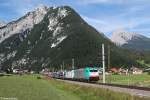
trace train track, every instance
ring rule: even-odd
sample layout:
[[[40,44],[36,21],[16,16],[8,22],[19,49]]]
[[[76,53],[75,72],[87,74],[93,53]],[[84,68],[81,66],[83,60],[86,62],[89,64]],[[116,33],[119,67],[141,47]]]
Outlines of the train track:
[[[118,84],[104,83],[93,82],[81,81],[76,81],[79,82],[87,83],[100,85],[111,86],[124,88],[135,89],[139,90],[150,91],[150,88],[148,87],[142,87],[130,85],[124,85]],[[67,80],[69,79],[61,79],[63,80]],[[68,80],[70,81],[74,81],[75,80]]]
[[[124,88],[135,89],[139,90],[150,91],[150,88],[148,87],[142,87],[129,85],[124,85],[116,84],[104,83],[100,83],[90,82],[93,84],[102,85],[111,86]]]
[[[59,79],[62,80],[66,80],[75,82],[79,82],[92,84],[101,85],[110,86],[123,88],[134,89],[148,91],[150,91],[150,88],[148,87],[142,87],[130,85],[126,85],[116,84],[104,83],[92,82],[82,81],[78,81],[65,79]]]
[[[146,87],[131,86],[126,85],[112,84],[105,83],[104,85],[104,83],[90,82],[79,81],[67,80],[57,79],[59,80],[74,84],[82,85],[95,87],[100,88],[108,89],[116,92],[128,93],[128,94],[142,97],[146,97],[150,98],[150,88]]]

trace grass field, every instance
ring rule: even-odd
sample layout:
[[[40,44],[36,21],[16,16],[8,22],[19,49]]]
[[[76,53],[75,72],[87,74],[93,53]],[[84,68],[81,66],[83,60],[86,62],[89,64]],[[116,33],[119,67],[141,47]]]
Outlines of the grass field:
[[[109,83],[119,84],[130,85],[142,86],[146,87],[150,87],[150,75],[149,75],[146,73],[139,75],[131,75],[133,74],[129,75],[107,75],[106,78],[106,82]]]
[[[37,79],[37,75],[32,76],[30,75],[25,75],[23,76],[8,76],[0,77],[0,98],[4,97],[7,98],[17,98],[17,100],[150,100],[150,99],[135,97],[131,96],[127,94],[118,93],[114,92],[104,89],[99,89],[91,87],[82,86],[76,85],[71,84],[58,81],[54,80]]]
[[[0,97],[13,98],[18,98],[18,100],[79,100],[76,97],[63,91],[59,89],[58,89],[48,82],[42,79],[37,79],[37,78],[36,74],[35,76],[14,76],[4,77],[0,77]]]

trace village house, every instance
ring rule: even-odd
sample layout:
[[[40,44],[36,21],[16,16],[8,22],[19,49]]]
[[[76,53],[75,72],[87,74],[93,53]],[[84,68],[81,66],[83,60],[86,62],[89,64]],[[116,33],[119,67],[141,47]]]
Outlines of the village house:
[[[109,72],[117,74],[126,75],[128,74],[128,69],[119,68],[115,67],[111,68],[111,71]]]
[[[132,74],[142,74],[143,72],[143,70],[139,68],[133,66],[132,68],[131,66],[131,70]]]
[[[128,75],[129,70],[128,69],[120,68],[120,74],[124,75]]]
[[[112,67],[114,68],[111,68],[110,72],[113,73],[119,74],[120,70],[120,68]]]

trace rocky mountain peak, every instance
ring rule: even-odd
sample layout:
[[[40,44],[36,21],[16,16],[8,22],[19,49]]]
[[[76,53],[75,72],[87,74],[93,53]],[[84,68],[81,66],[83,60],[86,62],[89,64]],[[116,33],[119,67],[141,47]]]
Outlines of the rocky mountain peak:
[[[46,7],[42,7],[38,8],[22,17],[16,21],[9,23],[4,27],[0,29],[0,34],[2,37],[0,41],[4,41],[0,45],[0,65],[3,69],[7,69],[8,67],[17,68],[21,67],[27,69],[25,68],[29,68],[36,71],[40,71],[44,67],[55,67],[59,68],[63,60],[68,68],[69,68],[72,58],[76,59],[76,67],[82,66],[92,65],[90,64],[98,65],[100,64],[98,58],[99,60],[99,53],[101,49],[101,44],[109,45],[113,47],[112,54],[114,54],[110,56],[115,57],[111,64],[114,66],[121,65],[132,61],[129,56],[125,57],[127,54],[123,52],[123,50],[117,47],[108,39],[104,35],[99,33],[96,29],[86,23],[75,10],[67,6],[62,6],[58,7],[51,7],[47,9]],[[116,58],[115,55],[119,55]],[[121,63],[120,61],[121,58]]]
[[[37,8],[33,11],[31,12],[29,12],[24,16],[17,20],[9,23],[4,27],[0,28],[0,43],[11,36],[15,34],[22,33],[28,30],[30,31],[33,27],[34,25],[40,23],[43,19],[48,10],[49,9],[45,6],[41,6]]]
[[[114,42],[116,44],[121,46],[122,45],[126,44],[131,40],[135,38],[141,37],[141,35],[137,33],[133,32],[113,32],[111,39],[113,43]]]
[[[145,50],[150,50],[150,38],[147,37],[141,34],[140,34],[133,32],[114,32],[111,38],[112,42],[113,42],[117,45],[125,48],[132,49],[140,51]]]
[[[44,5],[42,5],[38,6],[36,9],[35,7],[35,11],[38,11],[43,12],[41,11],[45,12],[47,9],[48,11],[48,7]]]

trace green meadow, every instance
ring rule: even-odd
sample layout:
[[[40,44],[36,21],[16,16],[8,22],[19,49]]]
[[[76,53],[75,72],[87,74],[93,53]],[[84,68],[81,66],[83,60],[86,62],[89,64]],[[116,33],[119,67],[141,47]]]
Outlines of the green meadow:
[[[147,74],[149,73],[142,73],[144,74],[136,75],[131,74],[129,75],[107,75],[106,78],[106,82],[109,83],[119,84],[128,85],[132,85],[146,87],[150,87],[150,75]],[[99,81],[102,82],[102,80]]]
[[[150,100],[150,98],[143,98],[139,97],[131,96],[128,94],[119,93],[115,92],[105,89],[96,88],[71,84],[59,81],[52,79],[39,78],[39,75],[27,75],[19,76],[15,75],[13,76],[6,76],[0,77],[0,98],[17,98],[17,100]]]

